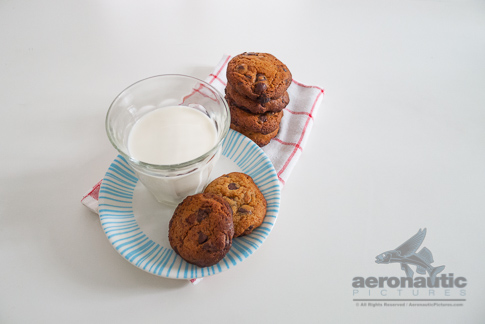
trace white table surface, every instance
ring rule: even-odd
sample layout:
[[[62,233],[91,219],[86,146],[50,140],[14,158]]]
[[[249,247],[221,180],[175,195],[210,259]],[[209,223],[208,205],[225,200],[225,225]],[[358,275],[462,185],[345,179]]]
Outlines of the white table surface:
[[[418,323],[485,323],[485,256],[485,5],[484,1],[418,0],[322,1],[52,1],[1,0],[0,5],[0,128],[1,139],[0,198],[0,323]],[[141,78],[164,73],[180,73],[205,78],[224,53],[237,54],[246,51],[270,52],[287,64],[297,81],[325,88],[325,95],[304,153],[282,192],[281,208],[274,230],[256,254],[234,268],[193,285],[185,281],[161,278],[141,271],[122,258],[109,244],[96,215],[79,203],[86,190],[100,180],[116,155],[105,134],[104,118],[111,100],[125,87]],[[374,263],[377,254],[394,249],[422,228],[428,228],[424,245],[434,254],[434,266],[445,265],[444,273],[467,278],[464,297],[457,288],[435,290],[434,295],[426,288],[404,291],[400,298],[460,298],[462,306],[360,306],[359,298],[391,298],[397,289],[353,289],[353,277],[404,277],[398,263],[383,265]]]

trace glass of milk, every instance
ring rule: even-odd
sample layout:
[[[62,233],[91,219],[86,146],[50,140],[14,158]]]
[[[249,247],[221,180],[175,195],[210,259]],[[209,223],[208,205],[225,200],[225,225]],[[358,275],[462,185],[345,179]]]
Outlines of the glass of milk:
[[[155,76],[137,82],[122,91],[113,101],[108,111],[106,119],[106,128],[109,139],[113,145],[128,162],[142,183],[160,203],[175,205],[188,196],[202,191],[209,180],[210,174],[220,155],[221,144],[228,132],[230,124],[230,112],[224,97],[211,85],[203,81],[189,76],[172,74]]]

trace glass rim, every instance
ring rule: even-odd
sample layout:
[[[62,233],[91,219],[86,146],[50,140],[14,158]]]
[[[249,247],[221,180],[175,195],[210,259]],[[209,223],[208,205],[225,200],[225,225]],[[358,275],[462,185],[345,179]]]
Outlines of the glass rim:
[[[229,131],[231,116],[229,107],[224,97],[214,86],[203,80],[191,76],[180,74],[160,74],[139,80],[133,83],[121,91],[113,100],[106,114],[105,123],[105,127],[109,140],[113,146],[124,158],[138,166],[158,170],[173,170],[185,168],[201,162],[216,152]],[[166,77],[172,77],[184,79],[189,79],[200,83],[208,87],[220,100],[227,114],[226,121],[222,130],[221,134],[213,147],[205,153],[195,158],[185,162],[174,164],[153,164],[135,159],[117,145],[110,129],[109,117],[114,105],[120,97],[133,87],[138,84],[151,79],[160,78],[164,78]]]

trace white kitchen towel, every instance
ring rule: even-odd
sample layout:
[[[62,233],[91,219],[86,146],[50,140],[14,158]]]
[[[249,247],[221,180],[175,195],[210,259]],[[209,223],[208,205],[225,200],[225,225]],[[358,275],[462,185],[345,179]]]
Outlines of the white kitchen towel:
[[[301,155],[313,125],[315,115],[322,100],[324,93],[324,89],[317,86],[308,86],[293,79],[291,84],[288,90],[290,102],[284,110],[284,115],[281,121],[278,135],[272,139],[270,143],[262,148],[273,164],[280,182],[282,186],[286,184],[290,174]],[[227,65],[232,57],[231,55],[224,55],[213,71],[205,80],[223,94],[227,83],[226,74]],[[83,197],[81,202],[93,212],[98,213],[98,199],[101,180],[96,185],[89,190]],[[194,279],[190,282],[195,283],[202,279]]]

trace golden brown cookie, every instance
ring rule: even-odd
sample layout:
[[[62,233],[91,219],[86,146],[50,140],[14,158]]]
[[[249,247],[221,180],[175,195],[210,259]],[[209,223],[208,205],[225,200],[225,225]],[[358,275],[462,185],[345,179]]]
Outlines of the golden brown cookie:
[[[247,131],[258,133],[265,135],[273,132],[279,128],[280,122],[283,115],[283,111],[277,112],[268,112],[260,114],[255,114],[247,111],[242,107],[238,107],[232,99],[226,95],[226,99],[228,103],[230,109],[231,117],[231,122],[236,125]]]
[[[208,185],[204,191],[206,193],[211,193],[220,195],[228,202],[232,209],[234,226],[234,237],[250,234],[255,228],[261,225],[266,214],[266,201],[262,193],[249,175],[238,172],[233,172],[222,176],[215,179]]]
[[[185,260],[200,267],[205,267],[213,265],[219,262],[227,253],[231,247],[234,230],[232,215],[232,209],[228,203],[221,196],[209,193],[206,193],[189,196],[177,206],[169,223],[169,241],[173,250]]]
[[[262,101],[252,100],[245,96],[234,90],[230,83],[227,83],[225,90],[226,96],[230,97],[234,101],[237,106],[244,107],[248,110],[253,113],[278,112],[284,109],[288,105],[290,101],[288,92],[286,90],[282,96],[273,100]]]
[[[228,82],[233,88],[233,89],[252,100],[257,100],[261,102],[267,101],[281,97],[290,85],[292,81],[292,76],[287,66],[272,55],[267,53],[251,53],[245,52],[234,57],[229,61],[226,74]]]
[[[262,147],[270,143],[271,140],[278,134],[279,128],[274,131],[271,133],[264,135],[260,133],[248,131],[239,126],[238,126],[231,122],[230,127],[230,128],[244,135],[249,138],[253,141],[259,146]]]

